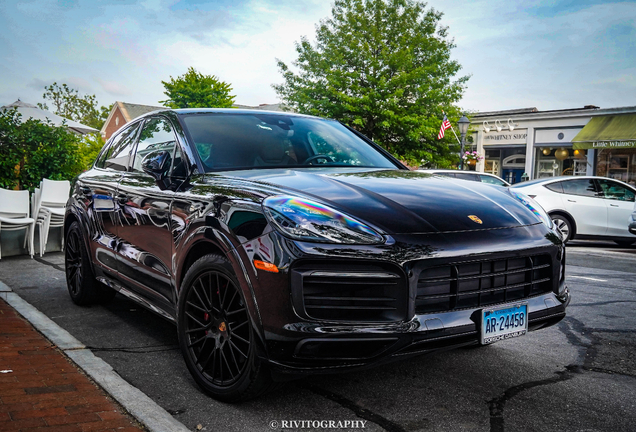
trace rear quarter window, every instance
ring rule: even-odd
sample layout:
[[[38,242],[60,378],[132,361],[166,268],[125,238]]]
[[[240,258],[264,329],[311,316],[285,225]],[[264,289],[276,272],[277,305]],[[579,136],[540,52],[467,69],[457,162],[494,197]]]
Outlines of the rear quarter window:
[[[545,185],[546,188],[554,192],[560,193],[564,193],[562,185],[562,182],[554,182],[556,183],[552,183]]]

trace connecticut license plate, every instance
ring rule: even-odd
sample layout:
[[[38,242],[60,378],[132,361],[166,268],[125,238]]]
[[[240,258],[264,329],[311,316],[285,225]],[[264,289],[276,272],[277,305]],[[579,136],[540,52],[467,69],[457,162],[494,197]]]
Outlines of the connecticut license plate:
[[[510,305],[499,308],[482,310],[481,341],[482,345],[490,344],[499,341],[525,335],[528,329],[527,308],[527,304],[520,304]]]

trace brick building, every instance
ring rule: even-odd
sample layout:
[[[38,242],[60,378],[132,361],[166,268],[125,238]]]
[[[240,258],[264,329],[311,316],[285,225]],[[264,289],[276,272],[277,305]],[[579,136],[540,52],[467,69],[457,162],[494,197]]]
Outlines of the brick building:
[[[109,115],[100,132],[103,139],[108,140],[113,134],[115,132],[125,124],[142,115],[156,110],[165,109],[165,107],[134,104],[117,101],[114,104]]]

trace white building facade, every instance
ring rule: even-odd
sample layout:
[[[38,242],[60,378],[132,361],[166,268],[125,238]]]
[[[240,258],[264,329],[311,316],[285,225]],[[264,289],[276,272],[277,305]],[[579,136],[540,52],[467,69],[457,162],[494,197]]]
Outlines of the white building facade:
[[[539,111],[535,108],[478,113],[471,118],[472,146],[485,158],[476,165],[476,171],[494,173],[513,184],[523,180],[562,175],[601,175],[618,179],[636,185],[636,107],[601,109],[595,106],[586,106],[578,109]]]

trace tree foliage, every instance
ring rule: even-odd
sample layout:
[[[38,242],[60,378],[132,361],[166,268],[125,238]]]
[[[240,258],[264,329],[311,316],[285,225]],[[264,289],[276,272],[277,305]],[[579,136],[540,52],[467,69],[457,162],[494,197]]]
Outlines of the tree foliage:
[[[88,169],[92,166],[101,150],[105,144],[105,142],[100,134],[88,134],[81,137],[80,140],[78,149],[80,157],[81,163],[84,169]]]
[[[316,43],[312,45],[305,36],[296,44],[297,58],[293,63],[298,72],[293,71],[282,60],[277,62],[284,79],[282,84],[273,86],[287,108],[304,113],[334,118],[360,131],[383,146],[397,157],[417,166],[424,162],[440,166],[447,166],[458,161],[456,140],[452,132],[439,142],[437,136],[444,111],[453,124],[460,115],[455,103],[461,98],[468,76],[455,78],[461,67],[457,61],[450,59],[453,40],[448,38],[447,28],[439,25],[442,14],[415,0],[336,0],[330,18],[321,21],[316,30]]]
[[[230,94],[232,89],[230,84],[219,80],[215,75],[204,75],[198,72],[191,66],[186,73],[176,78],[170,77],[169,82],[161,81],[165,89],[164,93],[169,99],[159,102],[170,108],[231,108],[234,102],[235,96]]]
[[[15,110],[0,111],[0,187],[13,190],[17,185],[21,189],[32,190],[37,187],[43,178],[58,180],[70,180],[85,169],[80,151],[82,143],[77,135],[69,131],[64,127],[58,127],[32,119],[22,121],[20,114]]]
[[[98,103],[95,95],[90,95],[80,96],[79,91],[71,88],[64,83],[60,86],[55,82],[49,86],[45,86],[45,92],[42,98],[51,103],[55,114],[71,120],[76,121],[99,130],[105,122],[112,108],[112,104],[108,107],[102,106],[98,108]],[[49,110],[47,103],[38,103],[38,107],[42,109]]]

